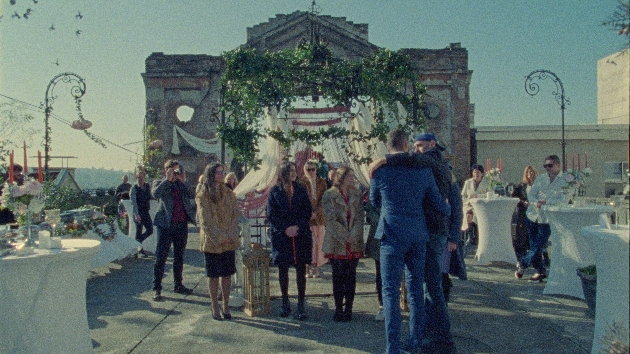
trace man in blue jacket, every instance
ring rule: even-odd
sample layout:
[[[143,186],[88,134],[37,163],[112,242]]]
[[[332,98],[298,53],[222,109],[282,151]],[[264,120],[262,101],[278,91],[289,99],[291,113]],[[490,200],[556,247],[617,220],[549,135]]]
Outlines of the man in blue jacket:
[[[153,289],[155,293],[153,297],[153,301],[161,301],[162,281],[165,265],[171,245],[173,243],[174,255],[173,263],[174,285],[174,292],[186,295],[192,294],[192,290],[184,286],[182,282],[183,264],[183,255],[186,248],[188,236],[188,222],[195,223],[195,212],[190,200],[194,198],[194,191],[186,181],[186,173],[177,160],[167,160],[164,165],[165,173],[165,179],[155,181],[152,190],[152,195],[159,200],[158,210],[155,216],[153,223],[157,230],[157,237],[156,258],[154,269]]]
[[[410,337],[408,347],[412,349],[419,349],[422,342],[425,323],[424,294],[423,287],[425,268],[426,247],[429,235],[422,203],[426,198],[435,211],[446,216],[450,215],[450,207],[444,200],[440,194],[431,170],[427,168],[419,169],[400,167],[384,166],[376,171],[371,181],[370,202],[381,211],[379,222],[375,237],[381,240],[380,256],[387,343],[386,348],[387,353],[400,353],[400,337],[401,315],[399,305],[400,289],[403,268],[405,273],[410,312]],[[408,134],[400,129],[394,129],[387,136],[387,149],[392,154],[408,153],[409,148]]]

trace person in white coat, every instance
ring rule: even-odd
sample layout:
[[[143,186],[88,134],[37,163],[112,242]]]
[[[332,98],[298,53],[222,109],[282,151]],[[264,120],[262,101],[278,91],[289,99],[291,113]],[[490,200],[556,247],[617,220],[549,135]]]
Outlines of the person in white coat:
[[[484,177],[484,167],[478,164],[476,164],[471,167],[472,173],[472,178],[466,180],[461,192],[464,217],[461,230],[466,232],[467,241],[466,242],[467,245],[476,245],[478,241],[477,220],[470,199],[481,197],[488,192],[488,185],[486,180]]]

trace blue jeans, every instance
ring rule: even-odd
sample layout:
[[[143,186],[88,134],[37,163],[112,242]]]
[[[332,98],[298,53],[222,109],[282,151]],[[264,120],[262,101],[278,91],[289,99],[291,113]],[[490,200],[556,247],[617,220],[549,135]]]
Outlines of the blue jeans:
[[[520,267],[524,269],[532,266],[541,274],[546,274],[546,269],[545,269],[542,257],[542,253],[549,239],[551,232],[549,224],[533,222],[526,217],[525,222],[528,232],[530,248],[526,255],[521,258],[520,263]]]
[[[162,279],[164,275],[164,271],[165,265],[171,245],[173,245],[173,267],[174,283],[176,287],[182,285],[183,261],[184,250],[186,249],[188,234],[188,227],[187,223],[175,223],[167,228],[156,226],[157,232],[157,236],[156,259],[154,267],[154,271],[153,290],[162,290]]]
[[[422,341],[425,322],[424,295],[423,287],[426,250],[426,241],[418,235],[404,235],[396,238],[384,235],[381,242],[380,254],[383,306],[385,316],[386,336],[386,353],[400,353],[400,342],[401,312],[399,303],[400,299],[400,285],[402,280],[403,268],[405,271],[406,283],[410,313],[409,315],[410,335],[409,345],[413,348],[419,347]]]
[[[425,283],[427,288],[428,296],[426,300],[425,308],[426,312],[427,334],[435,344],[453,344],[450,320],[448,313],[442,285],[442,256],[446,247],[446,236],[435,234],[430,234],[430,240],[427,242],[425,268]]]

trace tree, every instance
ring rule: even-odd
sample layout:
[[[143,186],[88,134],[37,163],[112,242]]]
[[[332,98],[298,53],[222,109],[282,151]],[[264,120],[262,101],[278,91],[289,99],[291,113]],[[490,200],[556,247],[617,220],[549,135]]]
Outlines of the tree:
[[[626,2],[619,0],[619,3],[614,13],[610,16],[608,20],[602,22],[602,25],[606,26],[613,30],[617,32],[618,35],[625,36],[628,42],[628,47],[630,47],[630,1]]]

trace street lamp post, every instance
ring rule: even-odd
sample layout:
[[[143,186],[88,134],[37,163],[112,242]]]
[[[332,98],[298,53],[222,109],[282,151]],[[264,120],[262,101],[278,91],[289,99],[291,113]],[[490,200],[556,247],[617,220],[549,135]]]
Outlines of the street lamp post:
[[[560,79],[553,72],[546,70],[537,70],[532,72],[527,77],[526,75],[525,88],[526,92],[531,96],[536,95],[539,91],[539,85],[533,80],[543,80],[550,77],[556,86],[556,90],[552,92],[560,106],[561,110],[561,122],[562,138],[561,142],[562,152],[561,158],[562,162],[562,170],[566,172],[566,159],[565,161],[566,154],[565,129],[564,116],[565,106],[571,103],[565,96],[563,85]]]
[[[70,91],[70,93],[76,100],[84,95],[86,90],[84,79],[76,74],[67,72],[59,74],[52,79],[47,86],[45,98],[45,157],[44,170],[46,177],[48,174],[50,156],[49,155],[51,138],[50,137],[51,129],[49,125],[49,120],[52,109],[52,105],[57,97],[54,93],[54,90],[58,82],[68,83],[72,84]]]

